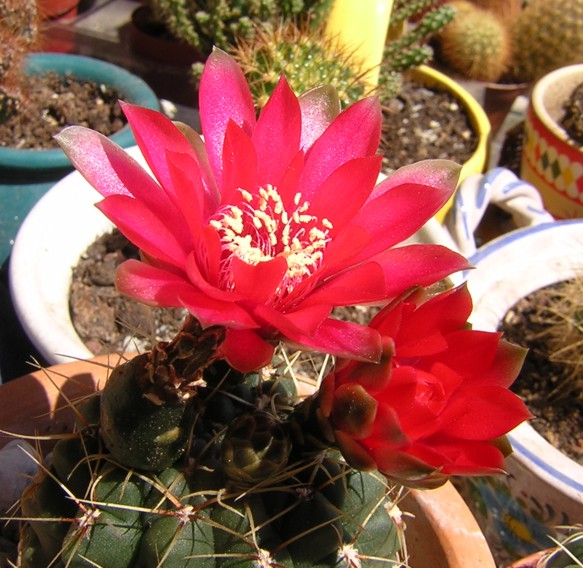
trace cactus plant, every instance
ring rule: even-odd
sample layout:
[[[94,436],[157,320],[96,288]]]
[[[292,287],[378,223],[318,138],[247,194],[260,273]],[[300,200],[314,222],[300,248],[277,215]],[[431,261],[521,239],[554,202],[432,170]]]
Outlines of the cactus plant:
[[[0,0],[0,121],[8,118],[15,112],[22,103],[24,91],[22,67],[25,56],[37,47],[39,42],[39,25],[40,19],[35,0]]]
[[[209,54],[213,46],[226,50],[233,45],[237,39],[252,39],[255,33],[256,25],[260,23],[276,25],[282,20],[292,20],[296,18],[303,17],[317,21],[324,16],[332,0],[238,0],[234,1],[220,0],[208,0],[196,2],[192,0],[149,0],[149,4],[154,16],[164,23],[176,37],[191,45],[203,55]]]
[[[77,427],[72,435],[57,442],[52,452],[52,464],[43,468],[21,499],[22,514],[30,520],[24,525],[20,548],[19,567],[40,568],[44,566],[99,566],[103,568],[208,567],[330,566],[381,565],[398,556],[399,533],[388,512],[395,498],[382,475],[352,470],[335,451],[308,446],[293,427],[292,410],[298,399],[287,365],[275,363],[270,376],[238,373],[214,358],[225,333],[220,327],[203,330],[190,316],[174,341],[158,345],[150,352],[115,367],[103,391],[77,406]]]
[[[326,34],[318,27],[299,27],[292,22],[276,27],[258,27],[251,40],[240,39],[232,53],[243,69],[252,89],[257,105],[261,108],[273,90],[281,74],[285,74],[296,93],[302,93],[314,87],[324,84],[330,84],[337,90],[342,106],[345,107],[373,91],[364,76],[369,70],[365,68],[352,47],[346,47],[333,36]],[[385,46],[378,87],[374,89],[383,101],[393,98],[399,92],[402,72],[427,62],[434,54],[427,43],[430,37],[453,18],[454,12],[450,7],[434,7],[436,0],[419,0],[412,3],[402,2],[396,6],[390,19],[399,26],[423,11],[427,11],[419,21],[402,34],[389,38]],[[194,74],[200,75],[202,64]]]
[[[455,19],[437,34],[436,39],[439,59],[455,71],[468,78],[492,82],[497,82],[507,70],[510,64],[511,53],[511,39],[508,27],[495,13],[479,8],[468,2],[462,0],[449,4],[456,9]]]
[[[583,0],[531,0],[522,10],[512,27],[513,55],[512,75],[518,80],[527,82],[536,80],[554,69],[570,64],[583,62]]]
[[[433,56],[433,50],[428,44],[429,40],[445,26],[451,22],[455,15],[455,11],[448,5],[439,6],[435,0],[418,0],[413,2],[397,2],[391,20],[391,25],[395,27],[415,21],[401,35],[389,37],[385,49],[382,66],[383,73],[388,74],[405,71],[428,62]]]
[[[523,351],[491,335],[467,329],[472,303],[466,286],[433,294],[433,285],[468,264],[460,255],[435,245],[395,246],[420,227],[453,193],[459,168],[441,159],[408,167],[378,186],[381,110],[378,101],[366,98],[341,113],[332,88],[298,98],[283,77],[257,120],[251,93],[240,68],[228,54],[216,49],[209,57],[200,85],[201,134],[154,111],[126,104],[122,105],[155,179],[110,140],[84,127],[70,127],[57,136],[70,159],[105,198],[98,206],[136,240],[142,257],[122,264],[116,277],[119,289],[148,304],[187,306],[189,314],[175,338],[114,367],[101,393],[75,404],[76,429],[61,436],[20,502],[23,523],[19,567],[59,566],[112,568],[205,567],[287,568],[377,566],[400,562],[398,511],[393,507],[401,486],[435,488],[447,482],[448,476],[499,473],[508,449],[503,436],[529,415],[523,403],[507,388],[521,368]],[[310,394],[302,395],[286,351],[276,352],[277,341],[338,357],[332,370],[317,377]],[[332,318],[332,308],[363,300],[387,304],[367,326]],[[467,352],[479,355],[479,365],[469,364]]]
[[[231,52],[242,68],[249,83],[257,106],[262,108],[277,84],[282,73],[286,75],[295,93],[303,93],[314,87],[325,84],[333,86],[337,91],[341,104],[345,107],[369,93],[370,89],[364,82],[362,64],[353,51],[344,47],[333,38],[326,38],[319,29],[300,29],[294,22],[288,22],[276,27],[259,27],[252,41],[238,41],[236,47]]]

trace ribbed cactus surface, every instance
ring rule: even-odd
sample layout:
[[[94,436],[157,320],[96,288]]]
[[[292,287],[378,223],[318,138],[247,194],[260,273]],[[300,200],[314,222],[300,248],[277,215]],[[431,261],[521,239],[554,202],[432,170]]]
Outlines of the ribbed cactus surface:
[[[140,356],[115,368],[103,392],[77,406],[78,424],[71,435],[57,442],[48,461],[21,499],[23,523],[19,562],[22,568],[57,566],[117,568],[238,567],[322,567],[383,566],[397,554],[399,538],[389,512],[392,502],[385,477],[350,469],[335,451],[306,446],[302,431],[293,424],[298,401],[293,380],[274,369],[272,377],[238,374],[221,361],[211,362],[215,330],[205,333],[183,333],[180,340],[153,353]],[[180,368],[185,352],[200,361],[195,367]]]

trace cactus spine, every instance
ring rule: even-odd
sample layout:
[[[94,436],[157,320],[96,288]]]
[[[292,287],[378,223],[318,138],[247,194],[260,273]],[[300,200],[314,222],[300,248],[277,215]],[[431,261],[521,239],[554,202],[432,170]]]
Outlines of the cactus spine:
[[[368,94],[369,89],[363,79],[363,71],[360,60],[333,38],[325,37],[319,29],[311,30],[301,30],[291,21],[275,28],[259,28],[252,41],[239,41],[232,53],[244,72],[249,83],[256,104],[260,109],[265,104],[283,73],[296,94],[301,94],[317,86],[326,84],[335,88],[342,105],[346,106]]]
[[[216,357],[223,337],[217,327],[203,330],[190,317],[174,341],[157,345],[152,352],[115,367],[102,393],[77,406],[78,425],[70,437],[58,441],[47,464],[21,498],[23,524],[18,566],[40,568],[51,566],[118,568],[323,567],[382,566],[397,556],[399,536],[388,512],[393,502],[386,480],[380,475],[359,472],[347,466],[334,450],[308,444],[302,430],[294,426],[294,418],[300,413],[294,381],[276,361],[269,376],[238,374]]]
[[[583,62],[583,0],[531,0],[523,9],[513,25],[512,31],[514,56],[512,73],[519,81],[534,81],[554,69],[570,64]]]
[[[246,76],[258,107],[262,107],[276,85],[280,75],[284,73],[293,90],[299,94],[324,84],[333,86],[337,90],[341,104],[346,106],[371,93],[371,88],[366,79],[368,69],[364,68],[356,53],[345,47],[333,37],[325,34],[321,28],[298,27],[292,21],[276,27],[265,26],[257,28],[252,40],[240,39],[232,52]],[[454,11],[448,6],[434,7],[435,0],[418,0],[412,3],[398,2],[390,20],[400,25],[406,23],[411,17],[425,11],[423,16],[405,32],[389,38],[385,46],[382,65],[376,93],[385,101],[393,97],[399,92],[402,72],[427,62],[434,54],[427,42],[433,34],[447,24],[454,17]]]

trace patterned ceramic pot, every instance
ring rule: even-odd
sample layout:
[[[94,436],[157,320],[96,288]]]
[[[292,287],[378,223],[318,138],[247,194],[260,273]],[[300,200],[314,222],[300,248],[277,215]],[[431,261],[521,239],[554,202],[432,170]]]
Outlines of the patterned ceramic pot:
[[[548,536],[554,534],[556,526],[583,523],[583,465],[568,457],[549,443],[528,424],[524,423],[511,432],[509,437],[515,452],[506,461],[508,476],[497,478],[476,478],[460,484],[460,489],[470,503],[490,545],[500,560],[509,562],[554,545]],[[583,220],[567,220],[545,223],[513,231],[488,243],[469,258],[476,269],[468,273],[468,285],[474,300],[474,309],[471,320],[475,329],[495,330],[507,311],[518,300],[533,291],[558,281],[569,279],[583,271]]]
[[[521,178],[537,187],[541,193],[547,210],[559,219],[583,217],[583,150],[572,143],[565,132],[558,124],[564,112],[562,107],[575,87],[583,81],[583,63],[561,68],[548,74],[538,81],[533,89],[525,123],[525,139],[523,147],[521,166]]]

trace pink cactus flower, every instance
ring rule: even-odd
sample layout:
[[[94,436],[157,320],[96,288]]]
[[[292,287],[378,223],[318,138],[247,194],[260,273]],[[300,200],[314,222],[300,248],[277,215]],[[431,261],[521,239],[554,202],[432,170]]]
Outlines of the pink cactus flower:
[[[234,368],[247,372],[270,362],[277,341],[282,340],[301,347],[368,361],[378,361],[381,356],[380,334],[373,328],[339,321],[329,316],[335,306],[387,301],[415,285],[427,286],[468,265],[464,258],[438,245],[395,246],[416,232],[448,200],[456,186],[459,167],[448,161],[429,161],[403,168],[376,186],[381,160],[377,153],[381,124],[380,106],[375,98],[364,99],[342,112],[325,87],[297,97],[283,77],[257,119],[249,88],[235,60],[218,49],[207,60],[200,86],[200,116],[203,138],[184,125],[176,125],[159,112],[124,104],[123,108],[152,176],[121,149],[96,132],[80,127],[68,127],[57,137],[74,165],[105,198],[97,205],[141,251],[142,259],[126,261],[119,269],[116,283],[120,291],[150,305],[187,308],[204,326],[223,326],[228,329],[221,353]]]

